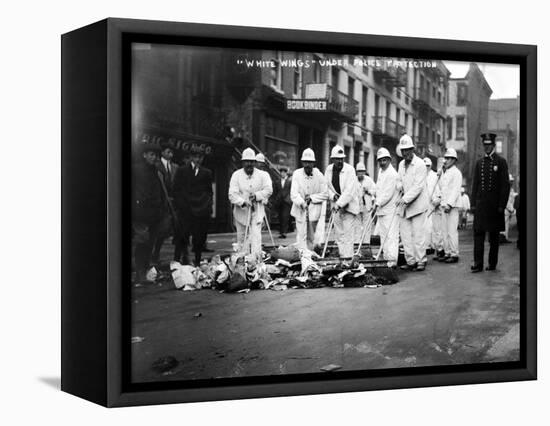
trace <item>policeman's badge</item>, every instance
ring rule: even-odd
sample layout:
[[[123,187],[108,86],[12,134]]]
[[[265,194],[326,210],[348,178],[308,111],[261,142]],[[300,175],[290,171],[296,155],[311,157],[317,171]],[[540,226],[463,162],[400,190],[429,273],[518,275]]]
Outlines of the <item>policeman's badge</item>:
[[[496,173],[498,170],[498,166],[495,165],[493,168]]]

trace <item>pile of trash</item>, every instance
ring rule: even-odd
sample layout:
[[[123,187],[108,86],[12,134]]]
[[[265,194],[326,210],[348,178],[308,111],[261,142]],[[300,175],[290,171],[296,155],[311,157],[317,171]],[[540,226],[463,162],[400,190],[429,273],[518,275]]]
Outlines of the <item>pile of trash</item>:
[[[223,258],[219,255],[214,255],[210,261],[203,260],[199,266],[183,265],[175,261],[169,263],[169,277],[177,290],[192,291],[203,289],[212,289],[222,292],[247,292],[251,290],[271,290],[280,291],[290,289],[308,289],[324,287],[340,288],[345,287],[359,287],[374,288],[390,284],[395,284],[398,280],[394,270],[388,267],[373,266],[367,259],[354,259],[347,263],[334,259],[321,259],[317,253],[309,250],[300,250],[293,246],[274,248],[269,254],[263,252],[261,260],[242,253],[234,253]],[[166,279],[167,274],[158,274]]]

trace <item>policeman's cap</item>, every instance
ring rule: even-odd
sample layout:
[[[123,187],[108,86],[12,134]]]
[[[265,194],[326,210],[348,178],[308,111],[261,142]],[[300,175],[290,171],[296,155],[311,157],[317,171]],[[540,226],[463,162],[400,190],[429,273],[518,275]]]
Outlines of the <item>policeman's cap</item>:
[[[482,142],[485,144],[495,144],[496,142],[496,137],[497,135],[493,133],[482,133],[481,136]]]

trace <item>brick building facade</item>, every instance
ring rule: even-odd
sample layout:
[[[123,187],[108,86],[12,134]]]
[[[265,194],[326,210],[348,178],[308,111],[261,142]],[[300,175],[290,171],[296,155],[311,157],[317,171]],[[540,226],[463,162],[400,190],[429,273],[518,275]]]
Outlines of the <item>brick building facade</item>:
[[[203,47],[142,44],[133,46],[132,69],[132,143],[172,141],[176,146],[176,159],[195,148],[205,152],[205,166],[214,171],[215,210],[210,232],[231,231],[231,215],[227,195],[227,187],[230,175],[240,165],[238,151],[246,146],[261,150],[274,165],[283,163],[293,169],[300,167],[299,156],[307,146],[316,151],[318,167],[323,171],[329,161],[329,150],[336,144],[343,146],[350,164],[364,162],[370,175],[376,178],[377,170],[375,154],[380,146],[388,147],[395,159],[395,147],[401,135],[407,132],[414,138],[421,156],[440,157],[445,148],[445,124],[450,74],[442,62],[434,61],[424,64],[388,58],[261,50],[244,50]]]

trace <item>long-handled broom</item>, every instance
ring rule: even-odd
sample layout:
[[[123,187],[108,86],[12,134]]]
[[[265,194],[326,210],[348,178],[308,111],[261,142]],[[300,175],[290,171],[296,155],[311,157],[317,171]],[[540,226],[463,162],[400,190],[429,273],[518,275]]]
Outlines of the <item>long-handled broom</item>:
[[[326,252],[328,245],[329,239],[334,225],[334,221],[336,212],[333,209],[331,212],[331,217],[330,215],[328,229],[326,234],[324,247],[322,253],[321,258],[325,258]]]
[[[365,225],[362,230],[362,231],[359,244],[357,249],[355,253],[355,257],[359,257],[361,249],[365,239],[366,235],[371,233],[373,224],[374,224],[374,219],[376,215],[376,211],[377,207],[375,206],[372,212],[370,212],[367,223]],[[370,241],[369,244],[370,246]]]
[[[264,219],[270,238],[273,248],[275,248],[275,244],[271,229],[270,228],[269,221],[266,215],[264,213]]]
[[[247,213],[247,220],[243,241],[243,247],[241,247],[241,250],[244,249],[244,245],[248,246],[246,251],[251,253],[251,245],[248,240],[249,238],[250,229],[251,221],[251,210],[252,210],[251,206],[248,206]]]
[[[396,208],[393,213],[390,222],[387,232],[382,241],[379,249],[377,254],[374,259],[372,266],[367,265],[367,270],[374,275],[385,279],[390,283],[397,283],[399,279],[396,268],[388,266],[388,262],[386,261],[380,264],[380,257],[388,237],[393,226],[398,209]]]

